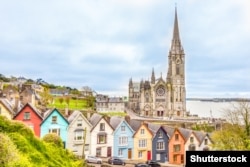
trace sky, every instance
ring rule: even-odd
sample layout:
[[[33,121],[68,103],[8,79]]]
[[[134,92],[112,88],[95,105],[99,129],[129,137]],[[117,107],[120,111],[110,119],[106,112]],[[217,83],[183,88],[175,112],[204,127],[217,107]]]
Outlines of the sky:
[[[129,79],[134,81],[149,80],[153,68],[157,79],[161,76],[166,79],[168,65],[168,54],[172,39],[175,7],[177,7],[178,21],[181,41],[185,52],[186,84],[187,97],[250,97],[250,0],[208,0],[204,1],[196,0],[52,0],[35,1],[31,0],[0,0],[0,73],[7,77],[13,76],[17,77],[21,76],[35,80],[40,78],[49,83],[62,86],[67,86],[79,89],[84,86],[88,86],[98,93],[113,96],[127,96]]]

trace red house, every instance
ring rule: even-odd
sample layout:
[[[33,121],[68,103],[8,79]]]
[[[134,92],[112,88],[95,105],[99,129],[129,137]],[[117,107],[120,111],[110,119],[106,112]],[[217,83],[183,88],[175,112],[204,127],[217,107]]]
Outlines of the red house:
[[[27,103],[14,117],[13,119],[16,120],[21,121],[31,128],[34,132],[34,134],[38,137],[40,137],[40,125],[43,120],[43,118],[38,110],[36,109],[29,103]]]

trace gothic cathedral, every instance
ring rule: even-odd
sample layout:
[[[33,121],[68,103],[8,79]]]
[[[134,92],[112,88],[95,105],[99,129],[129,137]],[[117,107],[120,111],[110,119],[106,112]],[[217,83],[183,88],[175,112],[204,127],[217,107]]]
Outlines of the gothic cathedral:
[[[154,69],[152,70],[151,79],[150,81],[133,82],[131,77],[129,84],[129,98],[128,107],[132,110],[138,114],[142,116],[155,117],[166,117],[170,118],[175,117],[184,117],[187,115],[186,108],[186,100],[185,77],[185,55],[181,43],[179,32],[177,13],[177,11],[175,8],[175,16],[174,23],[173,36],[170,50],[168,56],[168,68],[166,80],[163,79],[161,75],[159,79],[155,79]]]

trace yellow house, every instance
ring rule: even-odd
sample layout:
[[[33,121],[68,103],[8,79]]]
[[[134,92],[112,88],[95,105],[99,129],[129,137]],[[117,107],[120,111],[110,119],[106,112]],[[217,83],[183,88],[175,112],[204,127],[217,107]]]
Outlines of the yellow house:
[[[3,116],[4,116],[11,120],[13,117],[14,112],[10,105],[9,103],[8,105],[7,99],[0,99],[0,115]]]
[[[149,129],[147,123],[141,122],[141,124],[137,131],[135,132],[133,138],[134,136],[134,158],[132,159],[136,160],[143,161],[151,160],[152,156],[152,139],[153,135],[151,131]]]

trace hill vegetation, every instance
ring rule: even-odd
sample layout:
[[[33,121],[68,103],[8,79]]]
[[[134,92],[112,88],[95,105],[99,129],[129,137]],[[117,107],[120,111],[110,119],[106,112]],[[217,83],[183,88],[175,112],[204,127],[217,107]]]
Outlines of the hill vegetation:
[[[34,136],[34,135],[31,129],[22,123],[15,121],[11,121],[4,117],[0,116],[0,166],[3,167],[53,167],[63,166],[64,167],[81,167],[85,164],[83,161],[76,158],[72,152],[68,151],[57,145],[52,142],[46,142],[46,140],[42,140]]]

